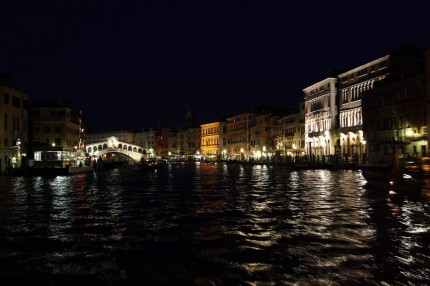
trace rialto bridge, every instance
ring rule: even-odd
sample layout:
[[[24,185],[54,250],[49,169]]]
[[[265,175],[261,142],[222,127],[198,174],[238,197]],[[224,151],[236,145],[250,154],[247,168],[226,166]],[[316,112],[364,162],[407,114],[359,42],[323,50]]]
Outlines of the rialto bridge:
[[[87,152],[92,156],[98,156],[96,157],[102,156],[108,153],[120,153],[125,155],[131,158],[136,162],[140,162],[142,158],[146,158],[152,154],[147,154],[147,150],[140,146],[124,142],[118,141],[117,137],[112,136],[107,138],[103,141],[89,144],[86,147]]]

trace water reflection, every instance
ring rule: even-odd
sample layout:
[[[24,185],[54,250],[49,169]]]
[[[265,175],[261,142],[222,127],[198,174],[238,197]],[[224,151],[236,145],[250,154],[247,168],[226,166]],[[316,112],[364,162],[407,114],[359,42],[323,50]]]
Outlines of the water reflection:
[[[241,285],[248,283],[319,285],[382,285],[405,284],[424,285],[429,277],[430,237],[429,199],[406,200],[401,204],[395,204],[376,191],[362,188],[365,184],[359,171],[339,171],[317,170],[291,171],[283,167],[260,165],[201,164],[169,164],[155,172],[132,168],[65,177],[43,178],[0,178],[0,259],[8,263],[1,264],[1,278],[11,284],[39,281],[48,284],[171,284],[192,285],[196,284]]]

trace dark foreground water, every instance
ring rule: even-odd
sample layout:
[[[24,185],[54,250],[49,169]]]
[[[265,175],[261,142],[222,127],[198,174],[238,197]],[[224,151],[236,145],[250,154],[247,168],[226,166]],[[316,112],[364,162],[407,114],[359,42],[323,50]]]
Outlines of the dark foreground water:
[[[332,171],[320,170],[290,171],[282,167],[203,164],[173,164],[157,171],[145,171],[132,167],[97,173],[62,177],[0,178],[0,285],[103,285],[254,285],[409,285],[430,285],[430,198],[406,199],[401,205],[390,202],[382,193],[364,188],[365,182],[359,171]]]

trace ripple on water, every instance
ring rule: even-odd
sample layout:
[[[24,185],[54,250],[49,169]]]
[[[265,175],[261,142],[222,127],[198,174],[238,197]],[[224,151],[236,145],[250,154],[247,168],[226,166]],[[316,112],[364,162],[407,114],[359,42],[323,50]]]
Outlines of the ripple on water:
[[[339,171],[317,170],[291,171],[282,166],[207,164],[169,164],[154,172],[146,172],[134,167],[66,177],[0,178],[0,240],[1,278],[12,283],[31,282],[98,285],[143,283],[150,284],[180,284],[213,283],[223,285],[253,283],[283,285],[287,284],[312,285],[385,285],[403,284],[424,285],[429,277],[430,207],[428,200],[417,201],[407,200],[401,205],[394,205],[362,188],[365,183],[359,171]]]

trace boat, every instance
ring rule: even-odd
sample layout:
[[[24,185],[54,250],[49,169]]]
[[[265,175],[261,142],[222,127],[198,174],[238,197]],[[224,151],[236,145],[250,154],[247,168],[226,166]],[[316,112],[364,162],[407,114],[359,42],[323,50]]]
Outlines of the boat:
[[[386,191],[390,197],[393,197],[409,195],[416,195],[421,191],[422,187],[421,183],[410,175],[406,173],[402,172],[397,169],[389,168],[378,168],[374,169],[362,169],[361,172],[363,176],[367,182],[367,187],[374,188]]]
[[[93,161],[93,167],[95,171],[103,171],[116,169],[128,164],[128,162],[124,161],[110,161],[96,160],[98,161]]]
[[[404,170],[404,172],[409,174],[416,178],[429,178],[430,176],[430,157],[419,157],[421,158],[417,158],[407,159],[405,160],[402,166],[402,170]]]
[[[151,170],[154,169],[158,169],[160,166],[161,165],[159,161],[155,159],[144,159],[142,158],[140,162],[136,162],[135,164],[142,169],[147,169]]]
[[[93,168],[89,163],[86,157],[82,157],[73,149],[64,147],[46,146],[42,146],[34,149],[34,159],[28,161],[28,165],[24,169],[24,174],[32,176],[52,176],[63,175],[61,176],[83,173],[88,173],[93,172]]]

